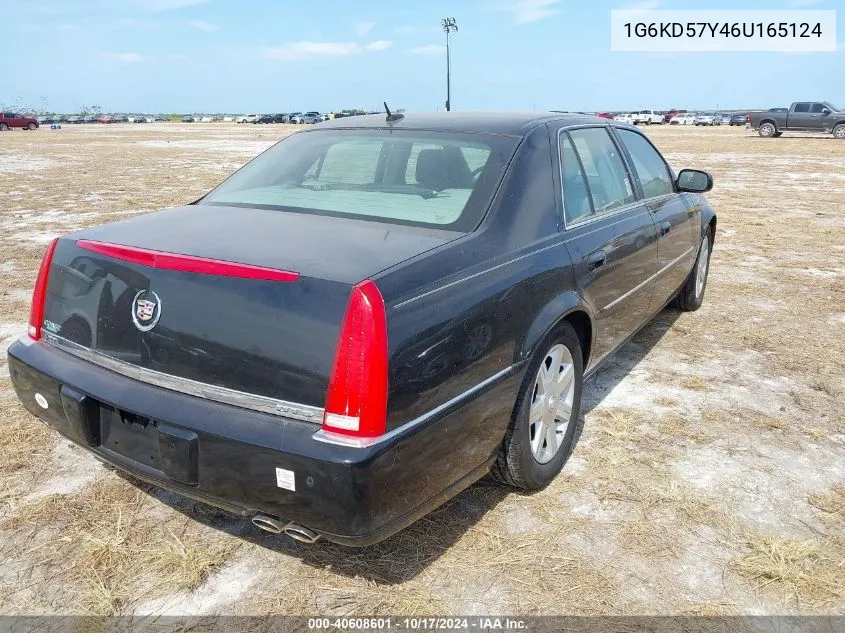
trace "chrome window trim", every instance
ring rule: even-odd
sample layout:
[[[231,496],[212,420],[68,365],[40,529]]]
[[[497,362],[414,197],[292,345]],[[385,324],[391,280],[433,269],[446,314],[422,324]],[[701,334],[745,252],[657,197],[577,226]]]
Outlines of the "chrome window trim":
[[[367,448],[387,441],[413,428],[423,424],[449,408],[489,386],[510,374],[514,369],[516,365],[511,365],[492,376],[426,413],[380,436],[371,438],[359,438],[331,432],[322,429],[312,436],[317,441],[354,448]]]
[[[600,313],[608,310],[635,293],[664,273],[672,267],[677,264],[691,252],[694,250],[692,246],[686,250],[686,251],[663,267],[651,276],[636,286],[607,305],[599,311]]]
[[[237,390],[174,376],[128,363],[80,345],[55,334],[43,331],[44,342],[60,350],[96,365],[137,381],[208,400],[287,418],[318,424],[322,423],[324,409],[317,407],[244,392]]]

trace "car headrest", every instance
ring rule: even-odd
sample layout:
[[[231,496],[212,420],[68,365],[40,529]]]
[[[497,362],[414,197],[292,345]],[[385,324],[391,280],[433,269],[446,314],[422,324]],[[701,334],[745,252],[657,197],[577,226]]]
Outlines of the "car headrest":
[[[415,178],[418,183],[435,191],[440,191],[451,188],[472,188],[472,178],[465,160],[459,148],[444,148],[442,149],[426,149],[419,152],[416,163]]]

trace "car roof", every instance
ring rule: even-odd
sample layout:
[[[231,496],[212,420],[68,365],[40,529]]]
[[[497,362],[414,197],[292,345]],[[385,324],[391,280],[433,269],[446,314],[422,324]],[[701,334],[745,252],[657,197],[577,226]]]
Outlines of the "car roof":
[[[388,124],[385,113],[347,117],[343,117],[318,124],[314,129],[329,129],[392,128],[484,133],[522,136],[535,127],[550,121],[560,122],[567,126],[594,122],[604,125],[608,125],[608,120],[588,115],[552,112],[513,113],[497,112],[437,112],[435,113],[404,113],[400,120]]]

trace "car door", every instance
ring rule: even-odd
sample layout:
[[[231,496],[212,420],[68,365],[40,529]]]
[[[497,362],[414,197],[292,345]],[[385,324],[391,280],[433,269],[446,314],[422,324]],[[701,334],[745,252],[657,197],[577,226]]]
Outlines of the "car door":
[[[650,279],[657,270],[657,232],[649,210],[638,198],[637,192],[621,151],[606,125],[561,129],[558,134],[558,153],[563,191],[565,230],[564,240],[573,263],[578,291],[592,311],[595,319],[595,338],[591,360],[591,367],[635,332],[650,313],[652,291]]]
[[[802,103],[796,103],[793,110],[788,113],[787,122],[787,128],[795,130],[803,130],[810,129],[812,120],[811,111],[811,103],[807,102]]]
[[[646,136],[636,131],[616,127],[615,133],[624,148],[635,179],[635,184],[650,212],[658,233],[657,250],[658,267],[653,281],[654,291],[653,308],[657,309],[666,303],[683,284],[692,268],[696,255],[701,230],[700,209],[686,196],[676,192],[674,176],[666,162]]]
[[[816,131],[821,131],[829,127],[829,114],[825,114],[825,111],[830,112],[829,108],[823,103],[817,102],[811,104],[810,112],[809,129]]]

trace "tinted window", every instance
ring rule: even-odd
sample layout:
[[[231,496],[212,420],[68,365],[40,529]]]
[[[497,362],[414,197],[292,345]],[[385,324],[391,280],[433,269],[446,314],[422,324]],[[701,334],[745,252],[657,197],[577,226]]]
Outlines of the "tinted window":
[[[606,129],[600,128],[575,129],[570,133],[574,147],[583,168],[593,207],[595,213],[607,212],[634,201],[635,197],[633,188],[618,149]]]
[[[362,219],[470,231],[478,225],[516,147],[518,139],[495,135],[469,134],[376,129],[372,130],[328,130],[294,134],[261,155],[210,193],[201,204],[266,208],[275,210],[320,215],[355,217]]]
[[[560,157],[562,168],[564,196],[564,209],[567,224],[573,223],[592,214],[590,196],[583,170],[568,135],[564,133],[561,137],[560,152]]]
[[[814,113],[822,113],[824,110],[826,106],[822,103],[814,103],[813,105],[812,103],[812,108],[811,112]]]
[[[799,113],[808,113],[810,110],[810,104],[808,103],[798,103],[795,107],[794,112]]]
[[[643,190],[645,197],[649,198],[674,193],[674,187],[668,166],[646,138],[635,132],[618,128],[617,132],[632,158],[634,170]]]

